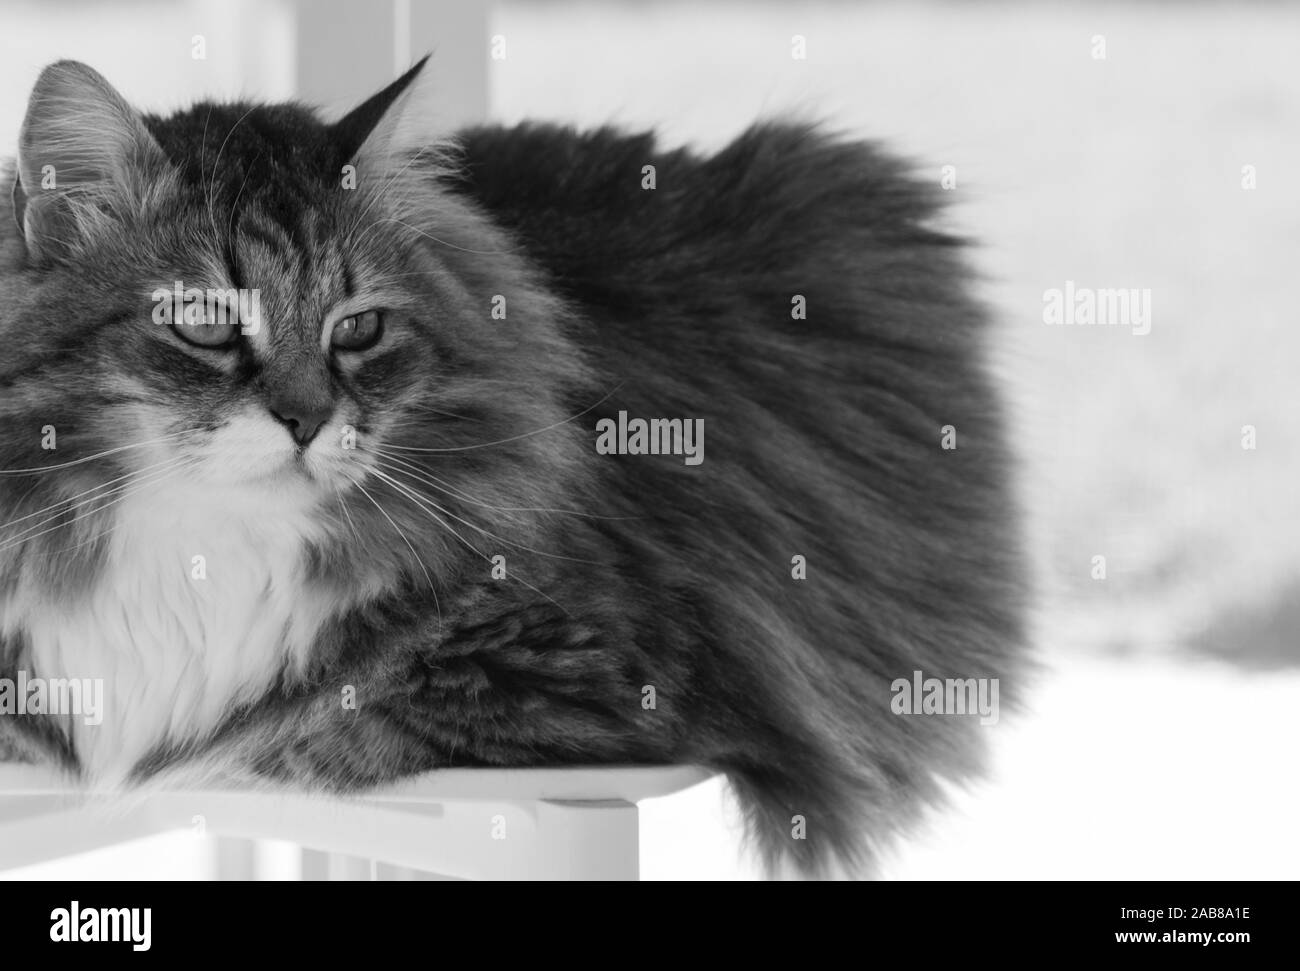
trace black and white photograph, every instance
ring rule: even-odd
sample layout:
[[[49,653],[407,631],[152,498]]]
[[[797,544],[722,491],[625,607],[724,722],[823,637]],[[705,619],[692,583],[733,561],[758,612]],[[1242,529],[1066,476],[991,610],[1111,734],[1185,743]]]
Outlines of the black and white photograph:
[[[1249,946],[1252,884],[1300,877],[1300,490],[1300,340],[1292,291],[1300,237],[1300,7],[1287,3],[617,0],[0,0],[0,893],[79,887],[26,935],[150,950],[149,907],[112,916],[110,886],[130,882],[729,881],[1012,882],[1195,881],[1218,892],[1118,896],[1078,924],[1100,940]]]

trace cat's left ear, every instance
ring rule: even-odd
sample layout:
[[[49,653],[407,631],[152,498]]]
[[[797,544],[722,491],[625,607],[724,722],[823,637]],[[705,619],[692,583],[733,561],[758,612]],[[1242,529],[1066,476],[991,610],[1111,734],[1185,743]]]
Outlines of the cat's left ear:
[[[428,54],[403,75],[334,124],[335,137],[345,159],[355,165],[362,176],[367,172],[386,173],[400,167],[411,153],[432,147],[437,141],[436,124],[436,109],[431,72],[426,69]]]
[[[141,117],[99,73],[77,61],[59,61],[42,70],[31,95],[19,139],[16,182],[13,191],[14,214],[33,262],[51,262],[66,257],[90,237],[116,232],[116,217],[137,211],[142,189],[170,167],[163,152],[146,128]]]

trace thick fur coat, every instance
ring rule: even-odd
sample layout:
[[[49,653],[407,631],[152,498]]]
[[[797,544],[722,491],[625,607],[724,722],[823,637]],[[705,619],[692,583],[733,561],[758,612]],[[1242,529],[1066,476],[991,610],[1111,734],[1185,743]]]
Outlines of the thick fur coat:
[[[794,125],[758,125],[712,157],[660,147],[652,136],[535,125],[475,128],[444,140],[421,127],[430,97],[419,66],[334,125],[299,105],[201,104],[167,118],[138,115],[90,68],[63,61],[41,75],[19,143],[13,207],[0,234],[0,674],[104,678],[107,715],[98,727],[61,716],[0,717],[0,750],[117,785],[187,768],[349,791],[441,766],[700,763],[728,773],[767,856],[819,873],[835,858],[860,867],[935,794],[937,776],[963,777],[978,764],[981,727],[973,716],[902,716],[891,709],[891,684],[900,677],[997,678],[1013,702],[1021,669],[1023,577],[999,402],[984,369],[985,315],[971,298],[959,240],[935,228],[936,194],[880,149]],[[174,285],[259,291],[260,320],[221,348],[196,345],[151,317],[151,294]],[[597,453],[597,422],[626,416],[704,421],[705,458]],[[368,310],[382,310],[383,337],[360,352],[331,348],[329,329]],[[285,415],[324,416],[307,446],[286,431]]]

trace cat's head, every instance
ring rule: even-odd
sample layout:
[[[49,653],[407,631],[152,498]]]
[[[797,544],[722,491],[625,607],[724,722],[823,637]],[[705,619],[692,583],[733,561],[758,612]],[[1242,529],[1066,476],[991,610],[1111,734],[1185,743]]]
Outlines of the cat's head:
[[[238,493],[247,503],[319,509],[329,535],[387,534],[370,546],[399,549],[409,536],[432,559],[457,545],[410,493],[435,498],[448,514],[480,517],[485,509],[540,504],[558,443],[530,438],[535,431],[565,418],[562,385],[578,372],[555,326],[556,306],[513,251],[518,248],[449,186],[448,152],[431,127],[433,96],[421,64],[333,124],[301,105],[201,104],[167,117],[140,114],[93,69],[67,60],[47,67],[35,85],[20,136],[0,269],[0,569],[25,546],[50,543],[33,525],[60,513],[61,545],[111,519],[111,498],[164,484],[189,490],[196,505]]]

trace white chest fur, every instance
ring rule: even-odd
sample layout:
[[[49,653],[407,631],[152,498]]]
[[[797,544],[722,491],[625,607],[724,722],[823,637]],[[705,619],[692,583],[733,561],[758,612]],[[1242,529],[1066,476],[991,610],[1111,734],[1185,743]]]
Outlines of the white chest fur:
[[[270,688],[283,671],[301,668],[330,605],[304,582],[302,555],[305,542],[317,534],[308,503],[291,491],[268,495],[267,490],[188,490],[173,485],[140,493],[119,505],[109,558],[95,586],[72,605],[54,606],[28,595],[6,610],[5,627],[26,629],[30,651],[26,661],[30,673],[41,678],[98,678],[103,682],[103,720],[96,726],[74,717],[69,722],[79,758],[90,777],[108,785],[120,780],[138,759],[159,743],[201,737],[213,730],[234,705],[254,699]]]

